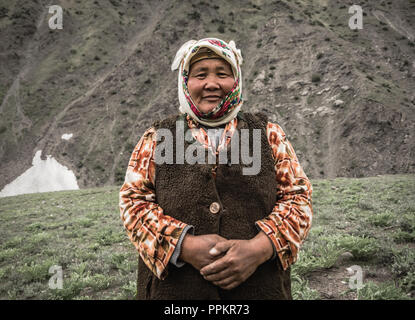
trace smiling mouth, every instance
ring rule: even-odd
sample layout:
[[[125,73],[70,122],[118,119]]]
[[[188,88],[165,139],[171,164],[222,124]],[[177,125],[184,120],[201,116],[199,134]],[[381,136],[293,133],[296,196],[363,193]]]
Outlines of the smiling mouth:
[[[219,96],[205,96],[207,97],[204,97],[202,98],[209,101],[213,101],[223,99]]]

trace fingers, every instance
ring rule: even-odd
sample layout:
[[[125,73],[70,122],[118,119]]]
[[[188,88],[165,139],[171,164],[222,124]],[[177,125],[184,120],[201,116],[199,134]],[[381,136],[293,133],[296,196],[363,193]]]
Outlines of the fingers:
[[[216,256],[229,250],[233,243],[232,241],[220,241],[222,242],[218,242],[209,252],[212,256]]]
[[[226,268],[220,272],[211,274],[204,276],[204,279],[213,282],[217,282],[221,281],[230,277],[234,274],[232,270],[228,268]]]
[[[228,262],[226,256],[223,257],[215,261],[204,267],[200,270],[200,272],[202,276],[206,276],[220,272],[228,267]]]
[[[212,283],[217,286],[225,290],[230,290],[240,285],[243,281],[241,278],[234,275],[232,275],[228,277],[218,281],[213,281]]]
[[[200,270],[205,280],[211,281],[214,285],[218,286],[226,290],[230,290],[240,285],[244,281],[244,277],[239,268],[235,268],[233,265],[232,260],[226,257],[224,257],[205,267]]]
[[[216,284],[216,285],[225,290],[230,290],[235,288],[241,284],[241,282],[239,281],[231,280],[230,283],[225,283],[225,282],[221,284],[220,283]]]
[[[229,259],[229,249],[234,245],[234,241],[228,240],[229,241],[218,242],[209,252],[209,254],[214,257],[222,254],[226,253],[222,258],[218,258],[213,262],[206,266],[200,270],[203,277],[208,275],[217,273],[229,267],[229,266],[233,261],[235,259]]]
[[[235,257],[236,251],[232,247],[236,248],[238,244],[238,241],[232,240],[219,242],[208,252],[212,256],[222,254],[224,257],[217,257],[215,261],[204,267],[199,271],[204,278],[204,279],[225,290],[230,290],[240,285],[244,280],[243,269],[241,265],[240,257]]]
[[[226,269],[218,273],[209,275],[204,277],[204,279],[211,282],[215,285],[221,287],[221,288],[226,290],[230,290],[236,287],[241,283],[244,281],[237,276],[239,275],[235,275],[235,273],[229,269]]]
[[[231,277],[224,279],[220,281],[214,281],[213,284],[222,288],[226,288],[235,282],[235,281],[236,280]]]

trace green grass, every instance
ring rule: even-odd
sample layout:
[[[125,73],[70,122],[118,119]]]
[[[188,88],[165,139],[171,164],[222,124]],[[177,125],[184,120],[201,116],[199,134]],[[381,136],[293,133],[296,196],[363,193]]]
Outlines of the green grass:
[[[136,280],[137,254],[123,229],[118,210],[118,187],[104,188],[25,195],[0,199],[0,212],[2,219],[0,239],[1,244],[0,259],[0,299],[129,299],[133,298],[131,283]],[[48,282],[50,278],[49,268],[54,265],[62,266],[63,274],[63,289],[49,289]]]
[[[0,228],[0,299],[133,299],[136,289],[137,253],[123,229],[118,207],[118,187],[100,188],[37,194],[0,198],[0,213],[2,221]],[[415,253],[413,244],[415,228],[415,180],[413,174],[354,179],[313,180],[313,224],[309,234],[300,251],[297,261],[291,268],[292,280],[292,292],[294,299],[325,299],[324,293],[330,282],[317,281],[314,276],[326,272],[330,272],[346,283],[349,279],[341,274],[347,266],[360,265],[364,273],[363,286],[359,289],[350,289],[344,284],[337,296],[342,299],[353,297],[360,299],[407,299],[415,289]],[[54,265],[61,266],[63,273],[63,289],[50,289],[48,285],[50,277],[49,268]],[[343,265],[337,265],[339,257],[346,252],[353,256]],[[379,276],[380,270],[386,270],[386,276]]]
[[[295,274],[292,277],[292,293],[293,299],[298,300],[316,300],[321,298],[319,294],[316,290],[309,288],[308,281],[299,276]]]
[[[358,289],[358,299],[361,300],[408,300],[410,299],[406,293],[400,288],[396,286],[393,282],[387,283],[377,284],[372,282],[368,282],[360,289]]]
[[[305,281],[313,282],[313,274],[325,271],[330,271],[334,274],[339,273],[346,267],[357,265],[362,267],[364,275],[372,270],[376,270],[375,275],[379,283],[368,280],[360,290],[355,289],[354,293],[357,299],[378,299],[383,295],[385,299],[399,299],[402,295],[407,298],[409,293],[415,291],[415,251],[413,246],[415,222],[415,177],[411,175],[403,176],[397,175],[355,179],[340,178],[331,180],[313,180],[313,224],[308,237],[301,248],[297,261],[292,267],[293,277],[299,277]],[[336,266],[339,256],[346,252],[353,256],[343,266]],[[387,270],[388,277],[380,276],[378,271],[383,268]],[[324,284],[316,284],[318,288],[324,289]],[[304,286],[299,290],[305,292]]]

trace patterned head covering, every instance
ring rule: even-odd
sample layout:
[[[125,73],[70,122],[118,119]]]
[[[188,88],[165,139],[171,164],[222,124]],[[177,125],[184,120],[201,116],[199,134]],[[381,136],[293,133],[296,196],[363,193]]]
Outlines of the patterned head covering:
[[[208,59],[222,59],[222,57],[217,54],[213,51],[208,48],[204,47],[203,47],[198,50],[198,53],[193,56],[190,62],[190,68],[195,63],[201,60]]]
[[[230,41],[229,44],[217,38],[206,38],[198,41],[190,40],[181,46],[176,55],[171,67],[172,71],[179,69],[178,76],[178,91],[180,106],[180,112],[189,114],[195,120],[200,123],[208,126],[215,127],[226,123],[235,118],[241,107],[243,102],[242,97],[242,78],[240,65],[243,61],[240,50],[236,48],[234,41]],[[206,114],[199,111],[196,105],[193,101],[189,93],[187,85],[189,73],[190,63],[193,57],[198,54],[201,48],[208,48],[231,65],[235,81],[233,88],[219,104],[213,110]]]

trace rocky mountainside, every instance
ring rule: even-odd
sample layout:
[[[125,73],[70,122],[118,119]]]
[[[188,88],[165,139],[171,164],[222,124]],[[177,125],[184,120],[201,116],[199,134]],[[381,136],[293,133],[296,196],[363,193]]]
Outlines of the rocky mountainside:
[[[132,1],[112,0],[92,1],[70,0],[53,2],[63,8],[63,29],[49,29],[48,20],[53,16],[47,11],[51,1],[2,0],[0,8],[0,188],[28,169],[37,150],[42,150],[42,157],[50,155],[75,172],[80,187],[121,184],[133,148],[146,128],[155,120],[178,112],[177,74],[169,69],[177,49],[187,40],[211,36],[235,41],[245,60],[242,67],[245,98],[244,110],[265,111],[271,120],[280,124],[288,135],[307,174],[312,178],[346,176],[352,177],[415,172],[415,60],[415,0],[380,1],[368,0],[359,3],[363,10],[363,29],[351,30],[349,25],[351,1],[322,0],[272,1],[253,0],[249,1]],[[72,134],[69,140],[62,139],[62,134]]]

